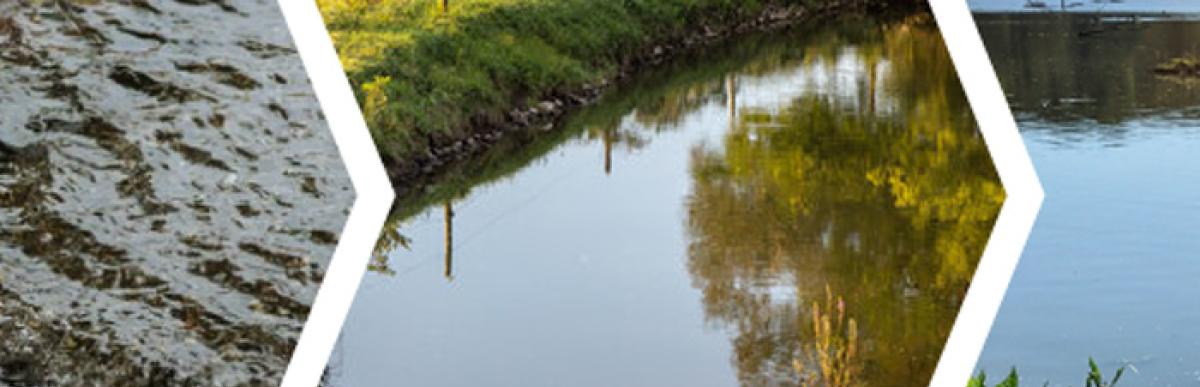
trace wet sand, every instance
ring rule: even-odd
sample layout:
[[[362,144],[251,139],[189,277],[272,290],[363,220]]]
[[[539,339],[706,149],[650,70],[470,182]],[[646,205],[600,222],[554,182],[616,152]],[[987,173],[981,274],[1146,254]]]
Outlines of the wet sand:
[[[20,0],[0,3],[0,338],[0,385],[275,385],[283,374],[352,203],[353,191],[275,1],[174,0],[48,1]]]

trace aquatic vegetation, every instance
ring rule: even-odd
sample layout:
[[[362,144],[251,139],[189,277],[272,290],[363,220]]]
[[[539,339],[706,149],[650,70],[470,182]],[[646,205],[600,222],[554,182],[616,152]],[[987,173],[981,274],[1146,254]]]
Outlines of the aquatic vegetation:
[[[1089,369],[1085,381],[1085,387],[1115,387],[1123,375],[1126,367],[1122,366],[1116,370],[1112,378],[1106,379],[1103,373],[1093,359],[1089,358],[1088,362]],[[1017,370],[1013,368],[1004,380],[991,387],[1019,387],[1019,378]],[[986,380],[986,374],[981,371],[978,375],[974,377],[968,382],[967,387],[989,387]],[[1049,382],[1044,384],[1048,386]]]
[[[813,333],[813,345],[808,359],[795,359],[792,364],[800,376],[804,387],[851,387],[860,385],[861,364],[857,358],[859,352],[858,327],[856,319],[846,317],[846,304],[842,297],[834,297],[832,290],[827,285],[825,303],[814,301],[811,308]],[[816,369],[810,369],[809,363],[814,364]]]
[[[1019,375],[1014,367],[1009,373],[1001,382],[991,387],[1019,387]],[[987,376],[985,372],[981,371],[979,374],[971,378],[966,387],[989,387],[987,383]]]
[[[1180,57],[1173,58],[1160,64],[1153,69],[1154,73],[1161,75],[1185,76],[1189,77],[1200,76],[1200,60],[1194,57]]]
[[[1156,66],[1152,71],[1158,78],[1167,80],[1190,89],[1200,85],[1200,59],[1193,56],[1173,58]]]

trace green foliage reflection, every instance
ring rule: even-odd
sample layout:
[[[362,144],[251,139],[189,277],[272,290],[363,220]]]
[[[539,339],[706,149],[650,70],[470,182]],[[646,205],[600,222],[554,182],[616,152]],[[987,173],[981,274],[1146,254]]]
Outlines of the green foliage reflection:
[[[735,360],[743,385],[798,384],[800,376],[788,373],[814,333],[798,316],[808,315],[790,296],[814,298],[826,284],[845,297],[861,332],[864,385],[889,385],[901,380],[922,383],[930,376],[1004,196],[984,144],[974,124],[940,36],[924,17],[887,26],[850,53],[843,51],[823,59],[828,63],[854,63],[862,78],[856,93],[822,93],[801,97],[779,110],[741,109],[738,121],[718,147],[696,146],[692,160],[694,191],[688,203],[691,239],[689,268],[703,296],[709,322],[735,329]]]

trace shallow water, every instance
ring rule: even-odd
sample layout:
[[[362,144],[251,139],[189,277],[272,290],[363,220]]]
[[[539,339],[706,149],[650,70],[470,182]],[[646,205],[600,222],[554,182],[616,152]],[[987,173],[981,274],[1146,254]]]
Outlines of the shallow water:
[[[1046,201],[987,344],[979,367],[997,375],[1016,365],[1027,384],[1081,385],[1090,355],[1109,373],[1125,363],[1133,366],[1122,385],[1189,386],[1200,384],[1200,333],[1195,328],[1200,319],[1200,290],[1193,281],[1200,275],[1200,241],[1193,236],[1200,223],[1200,202],[1196,198],[1200,166],[1194,159],[1200,144],[1200,89],[1194,81],[1153,75],[1150,70],[1163,58],[1192,53],[1200,22],[1172,20],[1145,23],[1134,29],[1111,31],[1094,38],[1079,39],[1077,32],[1089,26],[1084,20],[1072,18],[991,15],[977,17],[983,36],[1014,107],[1027,144],[1046,190]]]
[[[638,78],[547,133],[526,134],[481,159],[469,162],[421,195],[401,199],[369,275],[364,281],[326,375],[330,386],[420,385],[425,386],[664,386],[797,385],[797,363],[814,370],[812,303],[827,305],[825,289],[844,299],[846,318],[855,320],[859,339],[852,374],[870,386],[927,384],[1003,195],[940,38],[927,15],[886,22],[859,19],[746,38]]]
[[[0,338],[0,385],[167,385],[189,381],[212,385],[275,385],[281,377],[337,240],[354,194],[281,15],[274,1],[21,1],[0,3]]]

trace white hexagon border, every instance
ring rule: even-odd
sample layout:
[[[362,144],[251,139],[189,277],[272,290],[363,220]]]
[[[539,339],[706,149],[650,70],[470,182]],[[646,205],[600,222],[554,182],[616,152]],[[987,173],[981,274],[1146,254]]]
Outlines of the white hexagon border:
[[[963,387],[972,374],[1043,201],[1044,193],[973,19],[965,0],[928,0],[1006,191],[1007,196],[932,379],[930,387]],[[356,191],[356,200],[331,263],[282,383],[282,387],[310,387],[318,385],[368,264],[371,254],[394,199],[394,193],[315,0],[277,0],[282,11]]]
[[[930,384],[931,387],[964,387],[972,375],[1044,199],[1044,192],[979,33],[966,0],[928,0],[953,61],[957,72],[1007,194],[1005,201],[986,246]]]
[[[317,387],[367,267],[374,248],[394,200],[395,194],[326,27],[315,0],[278,0],[279,5],[304,65],[355,190],[355,201],[334,254],[282,382],[283,387]]]

